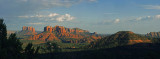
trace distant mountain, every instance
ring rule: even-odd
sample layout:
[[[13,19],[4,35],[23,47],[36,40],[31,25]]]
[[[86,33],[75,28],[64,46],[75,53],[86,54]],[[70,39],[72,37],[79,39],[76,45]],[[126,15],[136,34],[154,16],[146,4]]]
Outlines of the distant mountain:
[[[32,35],[37,34],[35,30],[35,28],[29,26],[27,27],[28,26],[23,26],[22,29],[21,33],[22,32],[24,32],[24,35]]]
[[[149,37],[160,38],[160,32],[149,32],[151,33],[147,33],[145,36]]]
[[[67,28],[63,26],[57,26],[53,27],[49,26],[45,26],[47,27],[44,27],[44,31],[41,33],[32,35],[28,38],[25,39],[30,40],[39,40],[48,41],[52,41],[56,40],[57,41],[61,41],[67,43],[89,43],[93,41],[96,41],[97,39],[101,39],[101,35],[100,37],[96,32],[92,33],[88,32],[90,31],[79,29],[81,28]]]
[[[130,31],[120,31],[110,36],[105,37],[97,41],[90,43],[92,44],[87,47],[95,48],[99,47],[97,48],[103,48],[104,47],[109,48],[113,47],[126,45],[130,45],[138,43],[151,43],[151,40],[147,38],[144,36],[139,35],[134,33]]]
[[[28,38],[29,36],[37,34],[37,31],[36,33],[35,28],[31,27],[23,26],[21,31],[16,32],[17,37],[21,39]]]

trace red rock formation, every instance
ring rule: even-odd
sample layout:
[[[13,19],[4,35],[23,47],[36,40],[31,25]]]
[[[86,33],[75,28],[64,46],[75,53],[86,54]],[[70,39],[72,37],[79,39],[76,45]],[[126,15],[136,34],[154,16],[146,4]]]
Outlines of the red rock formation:
[[[54,40],[61,41],[54,35],[56,34],[50,33],[39,33],[41,34],[31,36],[31,37],[27,39],[29,40],[37,40],[50,41]]]
[[[71,33],[75,31],[74,29],[66,28],[66,31],[69,33]]]
[[[44,31],[48,31],[52,32],[55,31],[59,33],[75,33],[73,32],[78,33],[88,32],[90,31],[79,29],[80,28],[76,28],[70,29],[72,28],[66,28],[63,26],[57,26],[57,25],[54,27],[48,26],[44,27]]]
[[[91,42],[100,38],[102,37],[95,36],[88,34],[82,33],[84,32],[88,32],[89,34],[89,31],[80,29],[79,28],[75,28],[71,29],[72,28],[66,28],[62,26],[57,26],[53,27],[49,26],[45,26],[47,27],[44,27],[44,32],[40,33],[41,34],[34,35],[29,38],[29,40],[37,40],[50,41],[55,40],[62,41],[59,39],[64,39],[62,38],[68,39],[72,39],[71,40],[67,40],[65,40],[69,42],[76,43],[85,42],[86,41]],[[73,39],[75,39],[77,40],[72,40]],[[45,32],[48,31],[50,32]],[[25,27],[24,28],[25,30]]]
[[[23,25],[22,30],[27,30],[27,28],[28,27],[24,26]]]
[[[58,37],[62,37],[69,38],[81,39],[85,37],[84,36],[76,34],[66,33],[62,33],[58,35]]]
[[[35,30],[36,29],[32,28],[32,32],[35,32]]]
[[[66,33],[66,31],[65,27],[61,26],[55,26],[55,30],[60,33]]]
[[[35,30],[35,28],[31,27],[23,26],[22,29],[22,31],[31,31],[35,33],[36,33]]]
[[[50,26],[46,26],[45,28],[44,26],[44,31],[47,31],[52,32],[52,27]]]

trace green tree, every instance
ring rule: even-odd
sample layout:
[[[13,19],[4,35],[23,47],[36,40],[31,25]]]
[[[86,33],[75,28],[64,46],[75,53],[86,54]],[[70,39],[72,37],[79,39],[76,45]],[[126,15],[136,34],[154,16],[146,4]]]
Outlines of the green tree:
[[[36,49],[34,54],[37,55],[39,52],[40,47],[39,45]]]
[[[23,59],[21,58],[22,54],[21,56],[22,48],[22,43],[17,39],[16,34],[11,34],[7,40],[7,31],[5,23],[3,21],[5,20],[1,19],[0,20],[0,59]]]
[[[61,50],[60,46],[56,45],[58,44],[54,42],[53,43],[49,42],[47,42],[47,51],[48,49],[51,53],[54,52],[60,52]]]
[[[8,56],[6,56],[7,54],[7,50],[4,48],[6,48],[7,38],[7,31],[6,26],[3,21],[5,20],[1,19],[0,20],[0,59],[4,59]]]
[[[25,51],[24,53],[27,59],[32,59],[34,54],[35,49],[34,48],[32,43],[30,43],[26,46]]]
[[[0,48],[4,48],[5,46],[5,45],[7,38],[7,31],[5,23],[3,21],[5,20],[1,19],[0,20]]]
[[[24,51],[24,55],[26,59],[32,59],[36,58],[37,55],[39,51],[40,47],[39,46],[35,49],[37,50],[35,50],[32,43],[28,43],[28,44],[25,49]]]
[[[13,57],[11,58],[17,58],[15,59],[20,58],[22,50],[24,50],[22,48],[22,44],[19,40],[18,38],[17,40],[16,34],[11,34],[8,39],[7,43],[6,44],[7,47],[6,47],[8,55],[9,56]]]

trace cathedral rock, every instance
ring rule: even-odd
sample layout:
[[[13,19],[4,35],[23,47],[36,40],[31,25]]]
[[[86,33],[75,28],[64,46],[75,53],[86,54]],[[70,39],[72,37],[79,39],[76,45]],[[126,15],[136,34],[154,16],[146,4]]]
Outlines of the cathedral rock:
[[[22,31],[31,31],[35,33],[35,28],[31,27],[27,26],[29,27],[25,26],[23,26],[22,29]]]
[[[98,36],[96,32],[94,34],[89,32],[90,31],[79,29],[81,28],[67,28],[63,26],[53,26],[55,27],[50,26],[46,26],[45,28],[44,26],[44,31],[41,33],[34,35],[31,36],[27,39],[30,40],[38,40],[49,41],[53,41],[53,40],[65,42],[72,43],[81,43],[88,42],[89,43],[96,40],[101,38],[102,37]],[[28,27],[23,27],[24,30],[28,29]]]

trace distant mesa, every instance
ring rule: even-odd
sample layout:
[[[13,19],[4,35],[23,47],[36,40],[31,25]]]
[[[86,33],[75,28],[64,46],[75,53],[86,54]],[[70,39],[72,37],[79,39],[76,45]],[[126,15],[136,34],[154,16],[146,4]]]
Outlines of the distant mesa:
[[[130,31],[120,31],[115,34],[122,33],[134,34],[134,32]]]
[[[33,35],[37,34],[37,31],[36,33],[35,28],[29,26],[27,27],[28,26],[23,26],[21,31],[15,33],[17,34],[17,35],[21,37],[21,36],[26,35]]]
[[[22,31],[31,31],[35,33],[35,28],[29,26],[27,27],[28,26],[23,26],[22,29]]]
[[[160,32],[151,32],[149,33],[148,33],[144,36],[151,37],[160,38]]]

